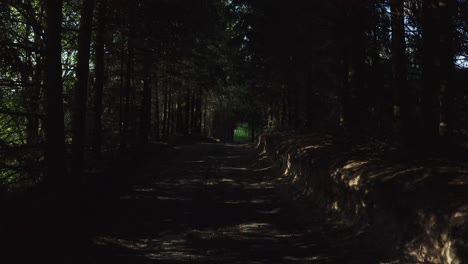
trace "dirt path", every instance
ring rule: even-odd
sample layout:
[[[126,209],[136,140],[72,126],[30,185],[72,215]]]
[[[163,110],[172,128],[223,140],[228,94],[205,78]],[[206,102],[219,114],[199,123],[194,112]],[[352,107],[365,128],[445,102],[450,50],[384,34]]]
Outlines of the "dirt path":
[[[217,263],[350,263],[378,263],[374,258],[374,254],[367,252],[350,232],[324,217],[318,209],[294,206],[281,198],[277,191],[280,184],[275,180],[279,172],[275,169],[259,163],[253,150],[240,146],[201,143],[196,145],[184,146],[177,148],[177,157],[163,169],[154,172],[149,165],[148,172],[152,177],[152,182],[141,186],[136,186],[132,192],[122,197],[110,214],[95,240],[94,258],[96,263]]]

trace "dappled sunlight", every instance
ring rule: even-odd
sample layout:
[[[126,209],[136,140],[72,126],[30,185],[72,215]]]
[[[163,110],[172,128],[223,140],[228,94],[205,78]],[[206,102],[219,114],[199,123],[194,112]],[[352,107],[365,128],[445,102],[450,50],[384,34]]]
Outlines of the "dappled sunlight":
[[[269,170],[273,168],[273,166],[270,166],[266,167],[252,170],[255,172],[265,171]]]
[[[348,170],[353,170],[358,169],[367,164],[368,164],[369,161],[355,161],[351,160],[353,161],[348,161],[343,168],[343,169]]]
[[[353,179],[349,180],[348,185],[351,188],[357,189],[360,184],[361,177],[360,175],[356,175]]]
[[[156,198],[160,200],[164,200],[181,201],[191,201],[191,199],[190,198],[182,197],[175,197],[161,196],[156,196]]]
[[[286,166],[284,171],[283,176],[288,176],[291,170],[292,166],[291,156],[292,155],[288,154],[286,160]]]
[[[228,170],[241,171],[245,171],[249,170],[248,168],[240,167],[221,167],[218,169],[223,170]]]
[[[344,250],[350,242],[335,244],[329,241],[352,241],[355,237],[335,227],[326,229],[322,226],[323,211],[316,209],[295,209],[291,204],[282,202],[277,191],[288,183],[279,181],[282,171],[269,164],[249,160],[251,156],[243,155],[249,149],[239,149],[223,152],[228,146],[205,145],[216,151],[199,154],[199,158],[194,159],[192,153],[167,169],[163,169],[150,185],[138,185],[121,201],[125,209],[118,218],[113,217],[105,224],[109,231],[96,238],[96,246],[103,252],[124,252],[117,258],[129,258],[137,264],[150,262],[167,263],[300,263],[341,263],[335,261],[345,256],[353,256],[353,250]],[[301,195],[308,196],[314,193],[313,185],[303,180],[308,176],[295,167],[296,160],[290,160],[290,173],[284,179],[289,182],[296,181],[298,185],[306,184],[306,188],[297,190]],[[334,235],[329,237],[331,231]]]
[[[274,188],[274,184],[271,182],[267,181],[263,181],[261,182],[251,183],[247,185],[246,189],[270,189]]]
[[[148,193],[152,193],[156,191],[155,190],[154,188],[136,188],[135,191],[136,192]]]
[[[250,201],[250,203],[255,204],[260,204],[271,203],[271,200],[267,199],[254,199]]]
[[[223,159],[237,159],[243,157],[241,156],[225,156],[227,157],[223,157]]]
[[[281,211],[281,208],[277,207],[278,208],[273,208],[275,209],[264,211],[266,210],[258,210],[255,212],[262,214],[272,215],[277,214]]]
[[[223,202],[226,204],[236,205],[243,204],[244,204],[249,201],[245,200],[227,200]]]

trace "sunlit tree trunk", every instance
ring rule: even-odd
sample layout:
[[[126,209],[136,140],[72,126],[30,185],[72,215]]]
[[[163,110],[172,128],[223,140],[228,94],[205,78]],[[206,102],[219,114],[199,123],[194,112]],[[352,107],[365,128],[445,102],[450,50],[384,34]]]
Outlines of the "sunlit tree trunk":
[[[79,32],[78,37],[78,49],[76,73],[77,79],[74,91],[74,97],[72,113],[72,174],[76,176],[82,175],[84,168],[84,153],[86,129],[86,109],[89,69],[90,49],[94,4],[94,0],[85,0],[82,6]]]
[[[46,66],[44,74],[44,83],[46,95],[46,111],[47,115],[45,123],[46,141],[45,157],[47,180],[53,184],[57,184],[66,181],[65,150],[64,123],[63,98],[62,91],[62,75],[61,52],[62,51],[61,40],[62,8],[63,2],[60,0],[47,0],[45,8],[46,13],[45,32],[45,54]]]

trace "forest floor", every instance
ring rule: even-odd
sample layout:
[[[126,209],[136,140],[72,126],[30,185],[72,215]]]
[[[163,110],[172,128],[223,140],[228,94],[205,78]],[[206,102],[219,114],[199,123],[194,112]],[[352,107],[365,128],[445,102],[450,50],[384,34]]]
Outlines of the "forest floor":
[[[162,159],[157,157],[149,158],[143,170],[144,180],[103,211],[92,250],[91,263],[137,264],[142,263],[246,263],[378,263],[378,253],[363,245],[362,238],[355,236],[351,227],[346,227],[337,219],[331,218],[310,203],[290,200],[286,194],[286,186],[278,180],[281,171],[266,160],[260,160],[256,150],[246,145],[232,145],[209,143],[198,143],[178,146]]]

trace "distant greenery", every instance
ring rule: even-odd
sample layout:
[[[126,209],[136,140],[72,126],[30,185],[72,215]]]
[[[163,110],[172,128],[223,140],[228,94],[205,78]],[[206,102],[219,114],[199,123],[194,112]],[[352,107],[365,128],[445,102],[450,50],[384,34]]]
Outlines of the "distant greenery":
[[[234,131],[234,142],[247,142],[251,140],[251,136],[250,127],[248,123],[239,123]]]

